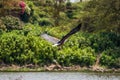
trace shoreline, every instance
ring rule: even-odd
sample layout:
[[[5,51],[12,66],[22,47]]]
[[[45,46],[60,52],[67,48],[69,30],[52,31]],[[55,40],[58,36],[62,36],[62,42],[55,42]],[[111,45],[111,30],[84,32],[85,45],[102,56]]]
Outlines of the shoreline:
[[[0,66],[0,72],[88,72],[103,73],[120,73],[120,68],[116,69],[114,68],[110,69],[101,67],[95,67],[97,68],[92,67],[88,67],[90,68],[86,67],[75,66],[65,67],[58,66],[51,64],[53,65],[41,67],[39,66],[34,67],[36,66],[18,66],[14,65],[10,66]]]

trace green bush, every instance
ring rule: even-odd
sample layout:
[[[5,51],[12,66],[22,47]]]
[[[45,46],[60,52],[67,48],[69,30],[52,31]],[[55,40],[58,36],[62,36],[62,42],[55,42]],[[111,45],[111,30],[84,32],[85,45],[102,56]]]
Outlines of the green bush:
[[[120,48],[116,48],[118,47],[111,49],[109,49],[107,50],[102,53],[102,56],[100,60],[100,64],[103,65],[110,67],[119,68],[120,68]]]
[[[91,42],[90,41],[89,36],[90,38],[90,34],[86,33],[85,33],[80,32],[76,34],[71,37],[70,38],[66,44],[65,46],[70,47],[76,46],[76,48],[84,48],[89,47]]]
[[[119,50],[120,44],[119,46],[120,40],[120,35],[115,33],[104,32],[100,33],[93,34],[85,33],[78,33],[74,35],[71,36],[64,45],[64,47],[63,45],[64,50],[60,52],[61,56],[65,56],[63,57],[64,58],[60,57],[60,60],[59,60],[61,64],[71,65],[72,64],[75,62],[75,64],[79,64],[80,62],[80,65],[90,65],[94,63],[96,59],[96,56],[99,54],[97,53],[102,54],[102,57],[100,61],[100,64],[105,65],[111,67],[119,67],[120,61]],[[71,61],[71,57],[73,58],[72,63]],[[90,50],[87,52],[85,51]],[[117,47],[116,49],[114,48]],[[74,57],[73,55],[74,53]],[[85,58],[84,56],[85,54]],[[91,58],[90,56],[91,54]]]
[[[4,25],[2,20],[0,18],[0,30],[6,30],[6,26]]]
[[[36,36],[40,36],[41,33],[43,33],[42,27],[41,27],[38,25],[33,25],[28,23],[28,24],[25,25],[22,31],[24,32],[24,35],[31,35]]]
[[[89,66],[94,64],[96,59],[95,58],[94,54],[94,50],[93,50],[89,47],[84,48],[86,49],[77,49],[73,47],[74,48],[65,48],[62,50],[58,52],[58,57],[57,58],[59,63],[64,66],[76,65],[85,66]]]
[[[66,4],[66,8],[67,8],[66,14],[68,18],[73,18],[73,11],[71,2],[67,2]]]
[[[48,14],[44,11],[42,11],[38,13],[39,17],[41,18],[48,17]]]
[[[11,16],[4,16],[6,17],[1,17],[1,19],[3,23],[4,24],[6,29],[9,31],[9,30],[22,29],[23,28],[23,24],[20,20],[19,18]]]
[[[8,64],[20,64],[20,65],[32,63],[35,64],[41,64],[39,65],[50,63],[54,60],[56,52],[56,51],[55,47],[54,50],[49,43],[41,39],[41,38],[30,35],[26,36],[23,35],[15,32],[10,32],[8,33],[4,33],[0,38],[0,60],[5,63]]]
[[[68,10],[66,13],[67,17],[71,19],[73,18],[73,11],[72,10]]]
[[[107,49],[109,49],[119,46],[120,48],[119,42],[120,44],[120,35],[119,35],[115,33],[114,33],[110,32],[112,33],[107,32],[103,32],[101,33],[95,34],[89,37],[91,43],[90,46],[94,49],[95,49],[96,52],[101,52]]]
[[[0,61],[1,61],[7,64],[19,64],[21,65],[33,63],[31,64],[37,64],[42,66],[51,64],[52,63],[53,63],[55,59],[57,62],[63,66],[79,65],[82,66],[90,66],[94,64],[96,60],[96,56],[100,53],[102,54],[102,57],[100,59],[100,64],[105,66],[119,68],[120,66],[120,55],[119,57],[120,51],[120,44],[119,46],[120,39],[120,35],[119,35],[115,33],[106,33],[108,32],[94,34],[84,33],[80,32],[76,34],[71,36],[62,47],[61,51],[56,48],[58,47],[52,47],[51,44],[44,40],[37,36],[39,35],[36,34],[40,34],[42,30],[41,29],[40,27],[35,27],[31,25],[31,27],[28,23],[28,25],[24,27],[24,30],[14,30],[10,32],[5,33],[5,32],[0,35]],[[28,31],[27,34],[26,36],[26,31]],[[56,34],[59,35],[61,35],[60,34]],[[55,31],[57,30],[52,30]],[[60,33],[62,34],[64,33]],[[58,30],[58,27],[57,28]]]
[[[42,26],[54,26],[53,22],[48,19],[50,18],[43,18],[39,19],[39,25]]]
[[[99,31],[105,31],[114,32],[118,32],[119,34],[119,26],[118,22],[120,22],[120,21],[118,16],[119,8],[115,6],[118,6],[118,4],[115,4],[119,2],[116,0],[110,0],[112,1],[108,0],[92,0],[90,1],[85,5],[84,10],[84,14],[81,16],[84,16],[83,21],[85,21],[88,25],[87,30],[90,31],[91,31],[92,28],[92,32],[94,31],[98,32]]]
[[[24,52],[20,50],[24,50],[23,47],[24,45],[24,47],[27,46],[23,44],[27,43],[23,40],[25,40],[25,37],[19,35],[19,37],[17,34],[11,33],[5,33],[1,36],[0,40],[0,44],[1,42],[0,47],[0,55],[3,62],[8,63],[14,63],[14,60],[19,63],[20,61],[17,59],[21,54],[22,53]]]

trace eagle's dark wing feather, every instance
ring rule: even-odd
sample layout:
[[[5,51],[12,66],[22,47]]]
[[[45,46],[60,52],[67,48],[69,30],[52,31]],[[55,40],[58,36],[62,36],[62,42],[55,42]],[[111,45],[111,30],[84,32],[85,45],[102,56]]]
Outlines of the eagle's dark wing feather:
[[[67,38],[68,38],[73,34],[74,34],[79,31],[82,25],[81,22],[77,27],[73,28],[69,33],[62,37],[62,39],[57,43],[58,45],[59,46],[63,44]]]

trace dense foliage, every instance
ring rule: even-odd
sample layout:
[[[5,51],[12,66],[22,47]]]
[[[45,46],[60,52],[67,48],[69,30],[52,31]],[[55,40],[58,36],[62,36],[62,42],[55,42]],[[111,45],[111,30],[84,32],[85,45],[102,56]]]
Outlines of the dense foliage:
[[[99,30],[105,31],[116,32],[120,32],[120,19],[119,12],[120,14],[119,8],[120,10],[119,6],[120,4],[119,0],[90,0],[92,1],[88,2],[84,8],[85,13],[83,17],[83,20],[87,25],[84,26],[87,27],[88,31],[101,31]]]
[[[13,31],[15,32],[3,33],[5,34],[1,35],[0,40],[0,61],[1,61],[7,64],[20,64],[20,65],[32,63],[34,64],[38,64],[37,63],[42,65],[43,64],[49,63],[53,61],[54,57],[54,56],[56,53],[54,49],[53,49],[49,43],[38,37],[37,37],[30,35],[24,36],[24,34],[23,34],[18,31]]]
[[[111,67],[120,67],[120,61],[119,63],[120,59],[120,55],[119,57],[120,51],[120,44],[119,46],[120,42],[120,35],[113,33],[106,32],[102,33],[95,34],[81,33],[81,32],[71,37],[66,43],[63,47],[63,52],[59,51],[62,53],[66,54],[65,53],[69,54],[69,57],[65,58],[66,59],[67,59],[67,58],[76,63],[82,65],[93,65],[95,62],[98,54],[102,54],[101,58],[100,59],[100,63],[98,64],[105,65]],[[63,60],[65,59],[64,58],[62,59]],[[77,60],[78,59],[80,60]],[[82,63],[83,62],[85,63]]]
[[[23,23],[19,18],[11,16],[4,16],[6,17],[1,17],[0,20],[1,18],[0,24],[1,22],[0,27],[1,25],[0,29],[5,29],[9,31],[12,30],[18,29],[18,30],[23,28]]]
[[[97,58],[98,55],[101,54],[99,65],[103,66],[107,66],[109,68],[120,68],[120,35],[119,30],[120,20],[118,14],[119,13],[118,0],[92,0],[88,2],[84,2],[72,3],[67,0],[67,2],[64,1],[66,0],[35,0],[37,1],[31,0],[25,0],[27,6],[31,9],[26,13],[30,13],[29,16],[25,16],[23,20],[21,22],[20,17],[9,14],[0,14],[0,27],[0,63],[11,64],[23,65],[28,64],[33,64],[41,66],[48,65],[54,63],[54,61],[57,61],[60,65],[65,66],[70,66],[75,65],[86,66],[91,67],[89,66],[95,65]],[[66,34],[74,27],[79,23],[83,23],[81,30],[81,31],[76,34],[72,35],[65,43],[63,46],[59,47],[53,47],[52,44],[46,41],[39,36],[43,33],[46,33],[60,39],[61,38]],[[7,1],[14,4],[14,0],[11,1],[9,0],[4,0],[5,2],[6,3],[1,5],[1,1],[0,4],[0,13],[2,13],[2,11],[7,12],[7,10],[3,8],[2,7],[9,3]],[[87,33],[89,32],[94,32],[92,33]]]
[[[103,33],[93,34],[83,33],[81,32],[74,35],[68,40],[62,48],[61,50],[57,50],[59,49],[56,47],[52,47],[52,45],[46,41],[36,36],[35,33],[34,34],[30,34],[34,32],[32,31],[28,32],[27,36],[26,33],[25,35],[26,31],[14,31],[2,34],[1,33],[0,42],[0,62],[3,62],[7,64],[20,64],[18,65],[31,64],[29,63],[40,65],[42,66],[48,64],[46,65],[53,63],[55,59],[60,65],[65,66],[77,65],[84,66],[89,66],[95,64],[96,60],[98,54],[102,54],[102,56],[100,60],[100,64],[103,65],[105,65],[109,67],[116,67],[116,68],[120,67],[120,55],[119,57],[120,51],[120,44],[119,46],[120,40],[120,35],[113,33]],[[109,38],[109,42],[108,40]]]

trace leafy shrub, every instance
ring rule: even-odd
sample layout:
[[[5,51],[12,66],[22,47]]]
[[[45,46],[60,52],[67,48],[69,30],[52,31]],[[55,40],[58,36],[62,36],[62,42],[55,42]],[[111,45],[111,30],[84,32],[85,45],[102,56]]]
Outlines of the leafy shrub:
[[[50,18],[41,18],[39,21],[39,25],[42,26],[53,26],[53,22],[48,19]]]
[[[120,44],[119,46],[120,39],[120,35],[119,35],[115,33],[102,33],[92,34],[84,33],[80,32],[76,34],[71,36],[63,46],[61,50],[59,50],[55,47],[52,47],[51,44],[37,36],[42,32],[41,27],[35,27],[29,24],[24,27],[24,30],[14,30],[10,32],[6,33],[0,35],[0,61],[1,61],[7,64],[18,64],[22,65],[31,63],[34,64],[38,64],[42,66],[45,65],[53,63],[54,61],[55,60],[63,66],[79,65],[82,66],[89,66],[94,64],[96,60],[96,56],[99,52],[102,53],[102,57],[100,59],[100,64],[103,65],[107,66],[111,68],[112,67],[119,68],[120,66],[120,55],[119,57],[120,51]],[[59,30],[57,26],[55,30],[55,28],[51,28],[54,30],[51,32],[58,30]],[[61,36],[66,33],[61,32],[60,34],[55,34]],[[27,34],[28,35],[25,35],[26,31],[28,31]],[[49,27],[48,29],[50,29]]]
[[[96,52],[101,52],[107,49],[117,47],[115,46],[120,46],[119,44],[120,42],[120,35],[119,35],[115,33],[102,32],[102,33],[95,34],[89,37],[91,44],[90,46],[94,49],[95,49]]]
[[[1,60],[2,58],[3,62],[7,63],[11,63],[14,62],[15,59],[16,63],[18,61],[19,63],[20,61],[17,60],[19,59],[17,59],[21,54],[21,52],[24,53],[22,52],[24,51],[20,51],[24,48],[22,47],[26,45],[23,44],[25,44],[24,39],[25,41],[25,37],[19,35],[19,36],[15,34],[5,33],[7,34],[3,34],[0,39],[0,44],[1,42],[0,47],[0,52]],[[20,42],[22,43],[19,43]]]
[[[0,60],[7,64],[20,64],[20,65],[32,63],[35,64],[41,64],[39,65],[50,63],[54,60],[56,52],[55,48],[53,49],[49,43],[41,39],[41,38],[30,35],[26,36],[17,33],[12,31],[13,32],[5,33],[0,37]]]
[[[67,66],[74,65],[89,66],[94,64],[95,60],[94,51],[89,47],[88,47],[84,49],[77,49],[73,47],[72,49],[70,48],[64,48],[63,50],[59,51],[58,55],[58,59],[57,57],[59,63],[62,65]]]
[[[83,21],[87,22],[87,23],[92,25],[92,26],[88,25],[88,29],[89,28],[88,30],[93,29],[91,30],[94,31],[105,31],[114,32],[118,32],[119,34],[119,24],[116,24],[120,21],[118,17],[119,8],[118,7],[114,7],[118,5],[119,4],[115,4],[119,2],[116,0],[110,0],[112,1],[106,0],[98,0],[94,1],[96,0],[92,0],[88,2],[84,8],[84,10],[85,12],[83,13],[88,14],[83,16],[86,17],[86,19]],[[107,10],[110,10],[108,13]],[[94,28],[92,28],[93,25]],[[102,6],[104,7],[101,7]],[[88,20],[87,18],[88,17]]]
[[[103,52],[102,55],[101,59],[100,60],[101,65],[105,65],[109,67],[111,67],[120,68],[120,48],[116,48],[112,49],[109,49]]]
[[[48,17],[48,14],[44,11],[42,11],[38,13],[40,18],[47,17]]]
[[[68,41],[65,46],[70,47],[76,46],[76,48],[85,48],[90,46],[90,42],[89,37],[90,35],[80,32],[81,33],[78,33],[72,36]]]
[[[45,28],[45,32],[47,32],[47,34],[51,35],[57,38],[61,38],[63,35],[67,34],[67,32],[69,28],[68,28],[65,26],[61,27],[43,27]]]
[[[2,30],[6,30],[6,27],[3,23],[1,19],[0,20],[0,29]]]
[[[11,16],[4,16],[6,17],[1,17],[1,19],[7,30],[22,29],[23,25],[23,23],[19,20],[21,19]]]
[[[40,36],[41,33],[43,33],[42,27],[41,27],[38,25],[33,25],[28,23],[28,24],[25,25],[23,29],[24,35],[31,35],[36,36]]]
[[[73,16],[73,11],[71,2],[67,2],[66,4],[66,8],[67,8],[66,14],[68,18],[72,18]]]
[[[94,63],[96,59],[95,59],[96,57],[95,56],[99,53],[101,54],[102,52],[102,58],[101,56],[100,64],[109,66],[110,67],[119,67],[120,60],[119,53],[120,55],[119,50],[120,44],[119,46],[120,39],[120,35],[115,33],[102,32],[102,33],[91,34],[85,33],[78,33],[74,35],[71,36],[64,45],[63,48],[64,48],[63,53],[61,50],[61,56],[65,56],[63,58],[61,57],[59,61],[60,61],[61,64],[71,65],[72,64],[75,62],[77,62],[74,64],[77,64],[82,63],[79,65],[90,65]],[[90,58],[83,57],[85,54],[85,56],[89,55]],[[73,58],[72,63],[71,61],[71,57]],[[89,50],[88,52],[84,52],[82,51],[86,51]],[[93,55],[91,56],[91,58],[89,54]],[[89,60],[87,60],[88,58]],[[88,61],[90,60],[90,62]],[[118,48],[115,48],[116,47]]]
[[[67,17],[69,18],[73,18],[73,12],[74,11],[70,10],[66,12]]]

